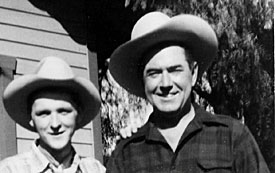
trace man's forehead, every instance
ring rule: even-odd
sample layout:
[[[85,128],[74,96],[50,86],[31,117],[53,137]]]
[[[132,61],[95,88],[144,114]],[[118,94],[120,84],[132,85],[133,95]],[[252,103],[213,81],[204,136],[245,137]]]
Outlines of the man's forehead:
[[[185,49],[179,46],[168,46],[170,47],[166,47],[160,50],[151,57],[148,61],[145,66],[150,67],[156,67],[160,66],[169,67],[182,65],[183,63],[187,63],[187,59],[185,51]]]

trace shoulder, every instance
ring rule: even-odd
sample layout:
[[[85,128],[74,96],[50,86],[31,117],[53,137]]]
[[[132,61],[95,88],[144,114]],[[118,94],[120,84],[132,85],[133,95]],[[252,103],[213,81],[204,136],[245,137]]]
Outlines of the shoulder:
[[[234,126],[244,127],[243,126],[245,125],[241,123],[241,121],[234,118],[228,115],[216,114],[211,114],[212,122],[214,122],[222,124],[231,128]]]
[[[11,173],[16,172],[16,173],[21,170],[26,166],[28,166],[28,165],[30,161],[30,157],[31,153],[30,152],[26,152],[26,153],[19,154],[9,157],[6,158],[0,162],[0,172]]]
[[[213,114],[213,121],[223,124],[229,128],[230,130],[231,132],[232,130],[233,135],[241,135],[243,133],[247,133],[245,132],[249,131],[245,124],[242,123],[241,120],[236,119],[230,116],[226,115],[215,114],[214,116]]]
[[[117,155],[114,153],[119,153],[126,147],[130,144],[142,142],[144,141],[146,136],[148,132],[150,127],[150,123],[148,121],[146,124],[139,129],[138,130],[137,132],[132,134],[132,136],[124,139],[122,139],[118,141],[115,149],[112,154],[113,155]]]
[[[80,157],[81,161],[80,160],[80,165],[81,169],[85,172],[85,171],[88,172],[92,172],[103,173],[105,172],[105,168],[99,161],[94,158],[90,157]]]
[[[196,109],[196,116],[198,116],[201,122],[207,126],[224,126],[230,128],[232,131],[233,129],[234,128],[238,128],[236,129],[240,130],[245,126],[241,121],[234,118],[228,115],[216,114],[215,114],[208,112],[202,108],[201,108],[197,106]]]
[[[214,114],[210,113],[199,107],[197,107],[196,110],[196,116],[198,116],[199,121],[200,121],[204,124],[204,128],[208,129],[212,128],[216,128],[216,130],[223,130],[230,133],[232,138],[235,139],[240,137],[243,135],[250,133],[248,129],[245,124],[242,123],[241,120],[236,119],[228,115],[216,114]]]

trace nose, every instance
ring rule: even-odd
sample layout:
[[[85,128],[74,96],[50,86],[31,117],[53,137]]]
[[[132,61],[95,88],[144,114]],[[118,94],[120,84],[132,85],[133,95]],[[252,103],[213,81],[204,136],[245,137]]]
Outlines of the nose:
[[[52,114],[51,123],[51,129],[54,131],[58,131],[61,126],[60,120],[59,119],[58,114],[54,113]]]
[[[168,92],[172,89],[173,85],[172,87],[172,81],[170,76],[168,72],[167,71],[163,71],[162,75],[160,88],[163,93],[170,93]]]

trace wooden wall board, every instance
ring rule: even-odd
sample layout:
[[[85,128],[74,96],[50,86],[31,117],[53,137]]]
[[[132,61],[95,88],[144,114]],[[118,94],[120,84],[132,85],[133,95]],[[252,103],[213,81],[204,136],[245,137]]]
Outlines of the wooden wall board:
[[[9,56],[18,57],[27,59],[36,60],[38,61],[45,57],[50,56],[56,56],[62,58],[67,61],[70,65],[75,66],[82,68],[87,68],[88,64],[88,59],[86,54],[80,53],[75,53],[67,51],[63,51],[55,49],[44,47],[33,45],[22,44],[20,43],[3,40],[2,41],[0,37],[0,46],[1,48],[0,53]]]
[[[43,11],[35,7],[30,1],[26,0],[1,0],[0,3],[0,5],[1,7],[10,8],[14,10],[27,11],[25,12],[33,13],[41,15],[49,16],[49,14],[45,11]],[[24,3],[21,2],[24,1]]]
[[[7,40],[13,42],[17,42],[23,44],[34,45],[42,47],[46,47],[50,48],[55,49],[85,54],[87,51],[87,49],[85,45],[81,45],[77,43],[68,36],[67,35],[63,35],[36,30],[33,30],[19,27],[15,26],[3,25],[0,24],[0,38],[3,40]]]
[[[23,28],[26,28],[39,30],[47,32],[50,32],[58,34],[69,35],[68,33],[58,21],[52,18],[48,17],[40,16],[32,14],[21,12],[16,11],[8,9],[4,9],[0,7],[0,14],[1,18],[0,19],[0,23],[3,24],[14,26],[19,26]],[[79,36],[81,37],[81,32]]]

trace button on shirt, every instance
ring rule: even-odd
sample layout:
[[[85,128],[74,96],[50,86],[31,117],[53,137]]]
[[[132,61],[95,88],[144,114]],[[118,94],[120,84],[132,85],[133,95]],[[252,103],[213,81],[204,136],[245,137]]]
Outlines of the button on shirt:
[[[252,173],[268,173],[269,171],[266,164],[254,139],[246,126],[228,116],[217,115],[213,115],[195,105],[195,117],[187,127],[180,140],[175,152],[171,148],[154,124],[150,121],[135,134],[131,138],[120,141],[112,155],[107,165],[107,172],[114,173],[187,173],[199,173],[203,172],[216,173],[229,173],[233,172]]]
[[[62,169],[61,167],[56,167],[52,164],[49,161],[42,153],[38,148],[34,142],[30,151],[25,153],[20,154],[7,158],[0,162],[0,173],[60,173],[104,173],[105,169],[100,162],[90,157],[84,158],[83,158],[76,154],[74,156],[73,161],[70,167],[66,169]]]

